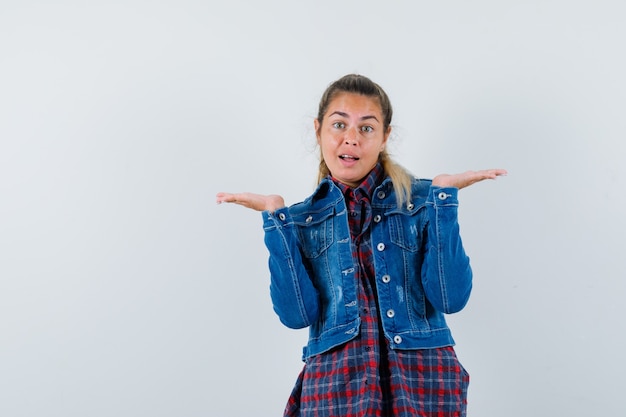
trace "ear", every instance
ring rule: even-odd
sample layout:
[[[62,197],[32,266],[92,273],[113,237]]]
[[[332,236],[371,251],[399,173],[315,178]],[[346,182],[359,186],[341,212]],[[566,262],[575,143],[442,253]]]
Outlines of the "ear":
[[[319,121],[316,117],[316,119],[314,119],[314,126],[316,137],[317,142],[319,145],[320,141],[320,135],[319,130],[321,126]]]
[[[391,132],[391,127],[390,125],[387,129],[387,130],[384,135],[383,141],[382,142],[380,151],[382,152],[383,151],[385,147]]]

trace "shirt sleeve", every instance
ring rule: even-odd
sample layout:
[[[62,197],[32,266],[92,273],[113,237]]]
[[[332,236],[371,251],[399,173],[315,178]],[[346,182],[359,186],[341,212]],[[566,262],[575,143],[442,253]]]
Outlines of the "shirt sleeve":
[[[274,310],[284,325],[291,328],[302,328],[310,326],[318,317],[320,309],[318,292],[315,288],[304,265],[294,224],[287,207],[277,210],[273,213],[266,211],[262,212],[265,235],[265,243],[269,253],[269,267],[271,276],[270,293]]]

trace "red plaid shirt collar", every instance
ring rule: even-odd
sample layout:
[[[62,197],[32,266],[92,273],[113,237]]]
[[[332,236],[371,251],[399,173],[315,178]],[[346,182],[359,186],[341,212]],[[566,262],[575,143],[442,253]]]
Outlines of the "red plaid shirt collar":
[[[361,183],[360,185],[353,189],[347,185],[342,183],[333,177],[331,177],[332,181],[338,186],[347,200],[350,199],[350,192],[353,191],[354,198],[358,201],[364,198],[369,202],[375,189],[384,180],[384,170],[381,164],[377,163],[374,167]]]

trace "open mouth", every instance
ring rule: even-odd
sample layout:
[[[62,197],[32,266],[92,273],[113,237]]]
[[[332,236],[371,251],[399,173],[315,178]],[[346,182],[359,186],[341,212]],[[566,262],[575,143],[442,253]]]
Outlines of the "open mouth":
[[[343,154],[344,155],[339,155],[339,158],[343,160],[354,161],[358,161],[360,158],[351,155]]]

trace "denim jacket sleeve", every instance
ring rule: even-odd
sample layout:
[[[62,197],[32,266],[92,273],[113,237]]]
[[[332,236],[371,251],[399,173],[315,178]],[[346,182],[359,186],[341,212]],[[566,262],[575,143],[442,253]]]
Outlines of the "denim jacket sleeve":
[[[458,312],[465,306],[469,298],[472,286],[472,273],[468,257],[464,251],[459,232],[459,226],[457,217],[458,209],[458,188],[444,188],[431,186],[426,203],[428,211],[428,224],[427,228],[426,257],[422,271],[422,282],[426,296],[434,308],[447,314]]]
[[[269,252],[269,267],[271,276],[270,293],[274,309],[282,323],[286,326],[294,329],[307,327],[317,320],[320,309],[318,292],[315,288],[304,265],[297,238],[294,224],[288,208],[284,207],[272,213],[266,211],[262,213],[264,222],[265,242]]]

